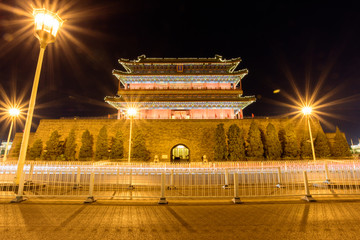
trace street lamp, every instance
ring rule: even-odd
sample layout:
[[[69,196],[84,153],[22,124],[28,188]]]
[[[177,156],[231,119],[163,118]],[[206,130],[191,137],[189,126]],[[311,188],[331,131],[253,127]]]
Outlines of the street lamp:
[[[310,106],[306,106],[302,108],[302,111],[305,116],[306,116],[307,120],[307,122],[309,130],[310,139],[312,150],[313,160],[316,161],[314,146],[313,141],[311,129],[310,122],[310,117],[312,112],[312,108]]]
[[[130,119],[130,126],[129,139],[129,143],[128,160],[129,165],[131,161],[130,162],[131,154],[131,146],[132,130],[132,122],[134,117],[137,113],[137,109],[135,108],[128,108],[127,110],[127,114]]]
[[[8,147],[12,131],[13,126],[17,116],[20,114],[20,110],[16,108],[10,108],[8,112],[11,118],[11,123],[9,132],[6,146],[4,154],[3,161],[4,163],[7,159],[7,155]]]
[[[35,23],[34,34],[39,40],[40,44],[40,51],[35,74],[29,105],[21,146],[19,155],[17,171],[15,179],[15,184],[19,184],[25,162],[27,149],[33,114],[36,98],[42,64],[44,54],[47,44],[54,42],[58,31],[62,25],[63,21],[57,14],[50,11],[44,8],[33,9],[34,23]]]

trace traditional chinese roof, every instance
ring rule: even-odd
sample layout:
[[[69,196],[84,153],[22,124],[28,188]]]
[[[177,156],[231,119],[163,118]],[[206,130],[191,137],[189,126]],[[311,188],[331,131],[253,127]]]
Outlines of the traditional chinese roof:
[[[127,75],[127,74],[120,73],[116,70],[113,71],[113,75],[115,75],[123,85],[134,83],[232,83],[236,85],[240,82],[243,77],[247,75],[248,71],[244,69],[232,74],[198,74],[200,73],[194,74],[170,74],[166,75],[154,74],[143,75],[131,74]]]
[[[239,58],[234,58],[229,60],[221,58],[223,57],[216,54],[214,58],[148,58],[144,55],[140,55],[137,60],[119,59],[119,63],[123,66],[126,71],[116,70],[112,71],[114,75],[129,74],[174,74],[220,74],[235,73],[235,69],[242,60]]]
[[[156,108],[159,109],[175,108],[173,109],[192,108],[227,108],[242,109],[256,101],[255,96],[246,97],[242,97],[242,90],[206,90],[204,91],[188,90],[187,93],[182,94],[177,91],[171,90],[156,90],[152,91],[140,90],[123,90],[118,92],[118,96],[114,97],[110,96],[104,98],[106,102],[118,109],[125,109],[134,104],[139,106],[139,108],[152,109]]]
[[[135,102],[125,102],[109,101],[105,101],[117,109],[125,110],[129,108],[129,106],[133,107],[135,106],[139,109],[170,109],[174,110],[183,109],[232,109],[236,110],[245,109],[249,105],[255,101],[255,98],[245,97],[242,101],[200,101],[196,102],[180,101],[167,101],[159,102],[161,101]]]
[[[105,97],[105,101],[117,109],[125,109],[130,105],[139,105],[145,109],[181,109],[192,108],[199,109],[208,108],[243,109],[256,100],[254,96],[246,97],[242,97],[241,83],[241,79],[248,74],[248,69],[235,70],[241,61],[240,57],[227,60],[218,55],[213,58],[147,58],[144,54],[135,60],[121,59],[118,62],[124,67],[125,71],[119,70],[113,70],[113,74],[120,80],[119,87],[118,96]],[[231,89],[197,89],[198,83],[227,83]],[[139,86],[152,87],[152,89],[133,89],[130,84],[142,84]],[[180,89],[169,89],[178,86]],[[120,82],[125,88],[124,90],[120,86]],[[186,87],[180,85],[185,83]]]

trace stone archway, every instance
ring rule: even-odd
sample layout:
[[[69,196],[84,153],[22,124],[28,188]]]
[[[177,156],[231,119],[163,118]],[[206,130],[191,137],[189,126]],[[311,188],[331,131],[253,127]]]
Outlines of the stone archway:
[[[183,144],[177,144],[171,149],[170,156],[171,162],[175,162],[173,163],[180,162],[189,162],[190,160],[190,149],[186,146]]]

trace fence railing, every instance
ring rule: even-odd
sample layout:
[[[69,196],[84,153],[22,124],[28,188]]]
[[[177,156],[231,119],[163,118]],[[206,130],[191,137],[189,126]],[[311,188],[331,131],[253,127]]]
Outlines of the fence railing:
[[[132,199],[139,198],[148,199],[155,198],[159,199],[159,203],[166,203],[167,199],[222,198],[232,198],[235,203],[240,203],[240,198],[251,197],[270,197],[303,196],[310,200],[312,195],[360,195],[360,161],[325,161],[307,162],[293,161],[291,162],[226,162],[217,163],[163,164],[135,163],[130,165],[105,162],[92,163],[86,162],[75,162],[71,164],[60,162],[26,162],[19,186],[14,183],[17,165],[13,162],[0,163],[0,197],[17,197],[17,202],[26,198],[45,197],[70,198],[82,198],[89,202],[95,201],[95,199]]]

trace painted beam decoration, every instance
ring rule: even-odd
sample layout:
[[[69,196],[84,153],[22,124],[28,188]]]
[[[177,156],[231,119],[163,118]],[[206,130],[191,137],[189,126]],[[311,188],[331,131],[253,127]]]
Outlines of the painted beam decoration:
[[[141,109],[231,109],[238,110],[243,109],[255,101],[256,100],[251,98],[249,101],[227,102],[140,102],[123,102],[109,101],[105,101],[117,109],[126,110],[130,106],[137,106]]]
[[[189,75],[191,74],[185,75],[128,75],[118,74],[115,70],[113,73],[125,87],[127,84],[142,83],[192,83],[190,82],[197,83],[232,83],[237,85],[241,80],[247,73],[247,72],[240,73],[232,75]]]

